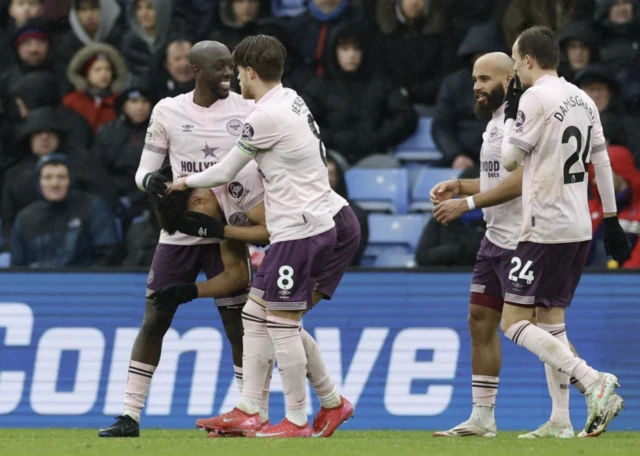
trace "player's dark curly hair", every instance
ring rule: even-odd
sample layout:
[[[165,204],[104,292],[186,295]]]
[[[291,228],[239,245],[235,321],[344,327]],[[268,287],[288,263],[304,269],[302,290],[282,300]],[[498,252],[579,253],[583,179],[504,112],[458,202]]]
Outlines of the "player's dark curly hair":
[[[282,77],[286,55],[286,50],[282,43],[275,37],[266,35],[246,36],[235,48],[233,52],[233,59],[235,64],[244,68],[251,67],[263,81],[270,82],[280,81]]]
[[[177,227],[180,219],[184,218],[188,210],[189,201],[195,189],[190,189],[183,191],[175,191],[168,193],[154,203],[154,210],[160,227],[166,231],[171,235],[178,231]]]
[[[553,30],[545,26],[534,26],[523,31],[517,39],[519,55],[523,58],[527,55],[535,59],[541,69],[546,70],[557,70],[560,60],[560,50],[559,43]]]

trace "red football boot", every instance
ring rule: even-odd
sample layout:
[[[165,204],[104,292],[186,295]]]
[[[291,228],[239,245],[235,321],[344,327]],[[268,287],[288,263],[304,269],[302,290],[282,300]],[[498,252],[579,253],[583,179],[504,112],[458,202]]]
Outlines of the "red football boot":
[[[321,410],[317,414],[313,422],[312,431],[312,437],[330,437],[340,425],[352,417],[354,413],[354,407],[348,400],[341,396],[341,405],[335,408],[331,408],[321,407]]]
[[[249,414],[235,407],[231,412],[215,417],[207,419],[200,419],[196,421],[197,428],[222,434],[239,434],[243,436],[252,436],[263,427],[260,418],[259,413]]]
[[[255,437],[276,438],[307,438],[311,437],[311,429],[308,423],[302,426],[299,426],[293,423],[284,417],[283,421],[273,426],[267,426],[255,434]]]

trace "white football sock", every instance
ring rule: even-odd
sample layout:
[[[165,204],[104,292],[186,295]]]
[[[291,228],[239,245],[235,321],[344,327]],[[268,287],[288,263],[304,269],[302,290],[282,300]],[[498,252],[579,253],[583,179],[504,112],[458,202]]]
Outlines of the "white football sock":
[[[470,420],[485,424],[492,424],[495,420],[494,414],[495,404],[499,382],[499,377],[480,375],[472,375],[472,388],[473,406]]]
[[[341,406],[341,400],[340,395],[331,378],[322,357],[318,344],[306,330],[302,329],[300,332],[307,359],[307,377],[314,388],[323,407],[330,408],[335,408]]]
[[[244,333],[243,338],[243,377],[242,396],[238,405],[239,409],[249,414],[259,413],[264,385],[269,369],[273,364],[273,347],[267,328],[266,309],[254,301],[249,299],[242,311],[242,317]]]
[[[562,426],[571,423],[569,408],[569,376],[553,368],[545,363],[545,370],[548,386],[550,396],[552,400],[552,411],[550,420],[554,425]],[[546,331],[569,348],[569,342],[567,337],[565,324],[540,324],[539,322],[538,327]]]
[[[570,348],[547,332],[532,324],[526,320],[522,320],[515,323],[504,333],[506,337],[535,354],[545,363],[569,376],[573,376],[584,385],[587,392],[597,384],[599,372],[587,365],[585,361],[577,357],[571,352]]]
[[[124,406],[124,415],[129,416],[137,422],[140,422],[141,414],[149,389],[152,377],[157,367],[131,360],[129,366],[125,395]]]
[[[286,407],[286,419],[299,426],[307,424],[306,409],[306,382],[307,360],[300,332],[300,321],[269,315],[267,319],[267,328],[273,344],[284,391]]]

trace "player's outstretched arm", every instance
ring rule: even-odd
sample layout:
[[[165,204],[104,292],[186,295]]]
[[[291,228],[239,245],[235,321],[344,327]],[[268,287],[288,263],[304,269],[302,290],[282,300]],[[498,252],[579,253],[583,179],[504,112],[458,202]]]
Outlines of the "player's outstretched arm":
[[[437,222],[445,225],[457,219],[465,213],[476,208],[485,208],[495,206],[512,200],[520,196],[522,192],[522,183],[523,167],[521,166],[495,186],[483,192],[477,192],[473,195],[465,199],[453,199],[440,203],[434,209],[433,214]]]
[[[480,179],[451,179],[449,180],[437,183],[430,191],[430,199],[431,203],[436,204],[449,200],[458,195],[474,195],[480,191]]]
[[[254,156],[234,146],[228,154],[218,163],[210,167],[204,171],[187,177],[179,179],[171,186],[179,190],[183,190],[187,188],[209,188],[216,187],[228,183],[251,161]],[[186,188],[182,188],[183,184]]]

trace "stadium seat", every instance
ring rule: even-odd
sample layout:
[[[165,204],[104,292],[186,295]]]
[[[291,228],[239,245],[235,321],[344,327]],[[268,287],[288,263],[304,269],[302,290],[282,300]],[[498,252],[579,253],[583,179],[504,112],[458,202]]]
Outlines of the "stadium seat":
[[[449,168],[425,168],[420,171],[411,193],[411,199],[410,212],[423,212],[433,210],[433,205],[430,201],[429,193],[435,184],[442,181],[457,178],[461,171]]]
[[[404,161],[435,161],[441,159],[442,155],[435,143],[431,134],[432,117],[420,117],[418,127],[415,133],[397,146],[394,150],[393,154],[397,158]]]
[[[391,251],[391,252],[381,254],[376,257],[373,263],[373,267],[382,268],[412,268],[416,267],[415,254],[411,253],[399,253]]]
[[[371,214],[368,216],[369,228],[369,237],[367,250],[371,250],[371,256],[379,257],[381,252],[390,249],[397,251],[404,250],[404,253],[414,253],[416,249],[425,226],[431,216],[426,214],[395,215],[377,214]]]
[[[2,252],[4,253],[0,253],[0,268],[7,268],[10,266],[11,262],[11,256],[9,252]]]
[[[271,5],[272,5],[271,9],[274,17],[293,16],[297,15],[302,12],[306,11],[306,0],[272,0]]]
[[[349,198],[361,206],[364,210],[372,212],[388,212],[396,214],[406,214],[408,207],[408,174],[406,169],[366,169],[352,168],[346,172],[345,177]]]

